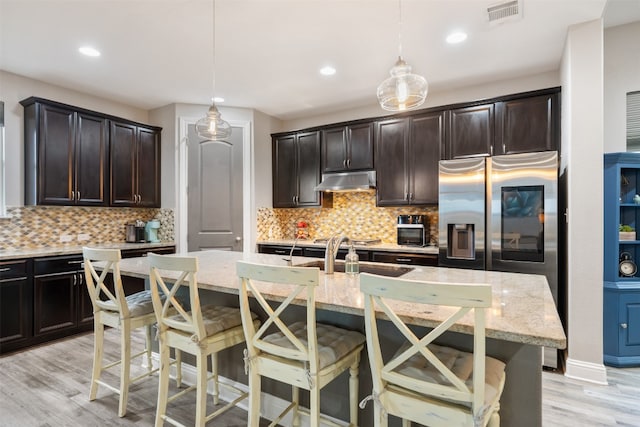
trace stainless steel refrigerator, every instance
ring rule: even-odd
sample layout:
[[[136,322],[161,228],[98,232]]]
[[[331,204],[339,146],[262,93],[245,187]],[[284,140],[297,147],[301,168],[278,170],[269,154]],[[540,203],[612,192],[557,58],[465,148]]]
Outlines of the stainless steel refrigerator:
[[[539,274],[545,275],[557,306],[558,298],[558,154],[554,151],[439,161],[439,266]],[[545,357],[545,366],[556,367],[555,353],[549,352]]]

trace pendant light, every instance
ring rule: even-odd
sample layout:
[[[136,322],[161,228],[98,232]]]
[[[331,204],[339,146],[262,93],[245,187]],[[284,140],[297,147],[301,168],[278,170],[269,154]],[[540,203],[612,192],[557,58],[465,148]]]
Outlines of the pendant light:
[[[391,76],[382,82],[377,89],[377,95],[379,103],[384,110],[398,112],[412,109],[418,107],[424,103],[428,90],[428,84],[425,78],[419,75],[411,73],[411,67],[406,63],[402,57],[402,45],[401,41],[402,19],[401,0],[398,0],[399,6],[399,34],[398,38],[399,46],[399,52],[398,59],[394,66],[390,71]]]
[[[219,141],[228,142],[223,140],[231,135],[231,127],[228,122],[222,119],[221,115],[215,104],[215,96],[212,99],[212,104],[209,108],[207,115],[196,122],[195,128],[198,135],[206,140]],[[215,0],[212,0],[213,19],[212,34],[213,48],[212,75],[213,91],[215,95],[215,59],[216,40],[215,36],[216,30],[215,7]]]

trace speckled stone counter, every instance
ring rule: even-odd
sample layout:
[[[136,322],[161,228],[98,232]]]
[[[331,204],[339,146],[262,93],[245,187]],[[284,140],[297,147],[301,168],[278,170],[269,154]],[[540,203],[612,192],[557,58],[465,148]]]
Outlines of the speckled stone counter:
[[[47,256],[66,255],[81,254],[83,246],[60,246],[56,247],[52,247],[16,250],[6,250],[0,251],[0,261],[25,258],[31,258]],[[114,249],[127,250],[148,249],[165,247],[170,246],[175,246],[175,242],[170,241],[155,243],[136,243],[116,242],[93,244],[88,244],[84,246]]]
[[[401,277],[405,279],[468,283],[487,283],[493,286],[493,304],[487,315],[487,337],[519,343],[557,348],[566,348],[566,338],[545,277],[538,275],[417,266]],[[235,266],[237,259],[273,265],[287,265],[281,256],[264,254],[221,251],[204,251],[188,254],[199,256],[198,284],[201,289],[237,294],[238,288]],[[363,315],[363,303],[359,289],[359,278],[340,273],[326,275],[321,271],[321,281],[325,284],[317,289],[317,308],[344,313]],[[403,304],[399,313],[411,323],[420,326],[432,327],[447,317],[451,310],[435,307],[427,313],[416,309],[410,304]],[[134,258],[121,261],[121,274],[147,277],[148,267],[145,259]],[[472,334],[471,315],[464,318],[454,326],[453,330],[467,334]],[[275,300],[286,298],[285,290],[272,285],[265,293]],[[293,257],[293,264],[303,264],[309,262],[309,258]]]

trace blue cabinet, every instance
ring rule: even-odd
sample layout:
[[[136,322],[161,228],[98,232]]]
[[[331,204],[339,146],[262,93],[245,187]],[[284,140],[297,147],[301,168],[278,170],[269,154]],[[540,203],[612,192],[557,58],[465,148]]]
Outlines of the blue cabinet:
[[[604,279],[603,340],[604,348],[604,364],[617,367],[640,366],[640,272],[637,267],[640,263],[640,234],[636,234],[640,227],[640,203],[636,203],[640,197],[635,197],[640,191],[640,153],[610,153],[604,155],[604,251],[603,255]],[[629,234],[620,233],[620,225],[629,225],[634,231]],[[620,267],[623,260],[627,263],[627,269]]]

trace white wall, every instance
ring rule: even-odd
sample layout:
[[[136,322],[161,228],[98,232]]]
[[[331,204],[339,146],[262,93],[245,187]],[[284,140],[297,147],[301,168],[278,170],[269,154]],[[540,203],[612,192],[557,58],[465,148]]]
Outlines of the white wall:
[[[149,122],[148,111],[139,109],[112,101],[48,84],[22,76],[0,70],[0,100],[5,101],[5,111],[6,197],[6,203],[8,207],[24,206],[24,151],[23,147],[24,133],[24,111],[19,101],[32,96],[43,98],[147,124],[158,124]]]
[[[149,119],[154,123],[158,123],[162,127],[161,142],[161,207],[166,208],[175,209],[176,205],[176,194],[174,182],[176,182],[177,174],[175,159],[176,148],[175,143],[176,128],[177,126],[175,118],[175,105],[172,104],[149,111]]]
[[[608,28],[604,33],[604,152],[626,152],[626,92],[640,91],[640,41],[640,21],[634,23]]]
[[[476,86],[462,87],[454,90],[440,91],[435,89],[430,91],[424,104],[419,108],[427,108],[467,102],[534,90],[560,86],[560,79],[557,71],[532,75],[515,79],[503,80]],[[384,110],[377,103],[363,108],[338,111],[328,114],[292,120],[283,121],[281,131],[297,130],[315,126],[365,118],[376,117],[392,114]],[[375,87],[371,91],[375,94]]]
[[[603,237],[603,97],[603,32],[601,19],[570,27],[563,55],[561,71],[562,89],[562,167],[567,175],[568,192],[567,233],[568,267],[567,302],[568,354],[566,375],[599,383],[606,383],[606,371],[603,364],[602,321],[603,301],[602,281],[603,273],[602,259]]]

